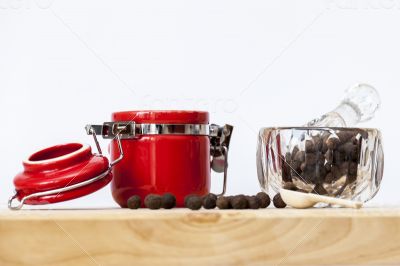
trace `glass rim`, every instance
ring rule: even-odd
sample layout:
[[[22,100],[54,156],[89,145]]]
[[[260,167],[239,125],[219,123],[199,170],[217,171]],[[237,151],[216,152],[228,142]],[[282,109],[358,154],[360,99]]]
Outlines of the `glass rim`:
[[[277,127],[263,127],[259,130],[294,130],[292,129],[297,130],[340,130],[344,131],[345,130],[352,131],[356,130],[369,131],[376,131],[381,132],[380,129],[376,128],[372,128],[352,127],[319,127],[309,126],[311,127],[305,126],[281,126]]]

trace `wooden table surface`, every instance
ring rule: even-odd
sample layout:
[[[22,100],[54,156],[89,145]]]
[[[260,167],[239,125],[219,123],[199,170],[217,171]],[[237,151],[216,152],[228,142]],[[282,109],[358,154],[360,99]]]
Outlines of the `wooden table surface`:
[[[115,209],[83,210],[42,210],[0,211],[0,265],[199,265],[400,265],[400,208],[365,208],[360,210],[342,209],[314,209],[302,210],[269,208],[264,210],[223,211],[215,210],[190,211],[185,209],[163,210],[153,211],[144,209],[140,210]]]

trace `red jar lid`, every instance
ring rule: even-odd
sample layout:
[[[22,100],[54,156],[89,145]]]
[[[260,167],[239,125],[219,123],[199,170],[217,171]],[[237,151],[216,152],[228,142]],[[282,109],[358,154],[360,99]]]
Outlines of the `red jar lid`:
[[[112,178],[111,173],[107,172],[109,168],[109,162],[106,157],[92,154],[91,147],[87,145],[79,143],[68,143],[46,148],[31,155],[28,159],[23,161],[24,171],[18,174],[14,179],[14,184],[16,192],[16,196],[20,201],[25,197],[35,193],[46,192],[70,187],[95,178],[96,181],[87,185],[75,188],[71,190],[27,199],[24,203],[33,205],[59,202],[77,198],[94,192],[108,184]],[[97,180],[96,177],[105,174],[104,177]]]
[[[137,123],[148,123],[171,124],[209,124],[209,113],[204,111],[165,110],[144,110],[140,111],[130,111],[116,112],[112,114],[112,122],[125,121],[134,121]]]

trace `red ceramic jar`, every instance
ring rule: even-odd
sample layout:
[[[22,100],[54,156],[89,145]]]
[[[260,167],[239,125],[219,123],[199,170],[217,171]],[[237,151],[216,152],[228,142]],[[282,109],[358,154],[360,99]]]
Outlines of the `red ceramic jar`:
[[[112,180],[112,194],[116,202],[122,207],[126,207],[128,198],[137,194],[143,199],[149,194],[157,194],[161,195],[168,192],[176,196],[178,208],[184,206],[184,199],[187,195],[194,194],[201,196],[210,192],[210,170],[224,173],[223,188],[223,195],[226,185],[228,148],[233,127],[228,125],[221,127],[214,125],[209,125],[209,113],[200,111],[128,111],[112,113],[112,122],[106,122],[102,125],[86,125],[87,133],[93,135],[99,154],[92,154],[91,149],[88,145],[73,143],[54,146],[35,153],[23,162],[24,171],[15,177],[14,182],[16,193],[9,201],[9,209],[19,209],[25,204],[40,204],[53,203],[72,199],[86,195],[95,191],[106,185]],[[101,135],[106,139],[111,139],[110,148],[111,162],[103,156],[96,135]],[[12,203],[15,198],[21,202],[16,207]]]
[[[143,200],[149,193],[161,194],[171,191],[176,197],[178,206],[184,206],[184,197],[190,194],[204,195],[210,192],[210,140],[208,135],[155,134],[145,134],[132,139],[122,139],[122,148],[124,152],[124,158],[114,166],[112,171],[114,177],[111,184],[112,194],[116,202],[122,207],[126,207],[128,198],[134,195],[139,195]],[[136,124],[174,124],[209,125],[209,114],[205,112],[183,111],[127,111],[112,114],[112,122],[121,122],[134,120]],[[114,160],[119,157],[117,141],[113,140],[111,144],[111,159]]]

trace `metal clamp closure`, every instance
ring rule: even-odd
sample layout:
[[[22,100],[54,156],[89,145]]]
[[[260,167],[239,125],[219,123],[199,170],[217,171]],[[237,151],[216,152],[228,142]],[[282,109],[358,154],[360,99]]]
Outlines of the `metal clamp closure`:
[[[100,135],[104,137],[102,138],[109,139],[114,139],[118,134],[121,139],[132,138],[134,138],[136,134],[136,123],[134,122],[124,122],[118,123],[110,122],[106,122],[102,124],[104,125],[87,125],[85,128],[88,135],[92,134],[94,132],[95,135]]]
[[[87,134],[90,134],[89,130],[91,128],[95,131],[96,135],[102,135],[106,139],[113,139],[116,135],[120,135],[121,139],[133,139],[138,137],[141,135],[161,135],[165,134],[174,135],[203,135],[208,136],[210,130],[208,124],[145,124],[147,123],[140,124],[136,123],[132,121],[133,122],[106,122],[101,125],[87,125],[86,128]]]
[[[224,164],[225,158],[223,146],[229,149],[229,147],[231,136],[233,130],[233,126],[229,125],[225,125],[221,127],[217,125],[213,124],[210,127],[210,144],[212,160],[212,169],[215,171],[220,173],[224,171]]]

